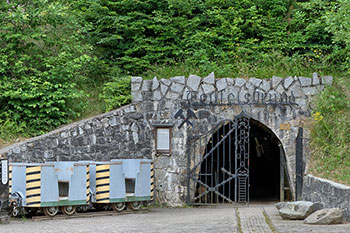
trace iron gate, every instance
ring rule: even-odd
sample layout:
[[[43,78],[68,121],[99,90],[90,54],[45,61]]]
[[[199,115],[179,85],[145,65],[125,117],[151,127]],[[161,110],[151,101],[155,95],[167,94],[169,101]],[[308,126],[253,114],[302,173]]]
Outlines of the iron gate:
[[[243,112],[232,120],[225,120],[220,122],[211,130],[204,134],[191,136],[190,140],[192,147],[192,153],[188,154],[188,163],[187,202],[190,204],[211,204],[234,203],[234,202],[245,203],[249,202],[249,150],[250,118]]]

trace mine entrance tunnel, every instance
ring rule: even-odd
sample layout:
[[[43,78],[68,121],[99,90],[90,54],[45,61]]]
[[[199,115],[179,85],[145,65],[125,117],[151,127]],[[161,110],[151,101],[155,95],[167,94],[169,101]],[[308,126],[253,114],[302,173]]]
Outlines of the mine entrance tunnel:
[[[274,133],[264,125],[256,120],[250,119],[249,124],[248,131],[242,134],[248,139],[246,143],[242,142],[242,138],[239,138],[239,132],[235,133],[233,121],[224,125],[215,132],[208,141],[204,154],[206,157],[201,164],[201,166],[196,187],[195,199],[197,203],[204,203],[213,204],[220,203],[239,202],[239,194],[246,192],[246,201],[277,201],[280,197],[280,155],[281,151],[279,146],[280,142]],[[246,161],[244,166],[249,171],[245,190],[240,187],[241,182],[237,177],[239,168],[242,164],[245,155]],[[250,156],[247,157],[245,153]]]

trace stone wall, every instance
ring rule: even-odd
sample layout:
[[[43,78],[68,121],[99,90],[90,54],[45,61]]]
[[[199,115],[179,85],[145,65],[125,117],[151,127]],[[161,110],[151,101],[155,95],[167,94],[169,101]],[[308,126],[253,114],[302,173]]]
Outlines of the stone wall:
[[[145,119],[144,115],[137,112],[134,105],[128,105],[114,111],[68,125],[41,136],[37,137],[0,149],[0,154],[7,156],[10,162],[36,162],[59,161],[73,161],[86,160],[105,161],[116,158],[151,158],[152,147],[149,142],[151,141],[153,136],[149,128],[149,124]]]
[[[321,202],[324,208],[330,208],[337,207],[342,208],[344,212],[344,216],[345,220],[350,221],[350,186],[343,185],[335,182],[320,178],[310,175],[304,176],[303,199],[307,201],[317,202]]]
[[[202,154],[192,150],[194,146],[188,136],[210,131],[222,120],[231,120],[243,111],[253,119],[263,124],[273,132],[280,141],[285,153],[289,175],[292,183],[291,189],[294,194],[295,166],[295,141],[299,127],[303,127],[311,112],[311,99],[327,85],[331,84],[333,79],[329,76],[320,77],[315,73],[312,78],[298,77],[289,77],[285,78],[275,77],[263,80],[255,78],[246,79],[240,78],[229,78],[217,79],[213,73],[204,78],[192,74],[187,78],[180,76],[164,79],[145,80],[140,77],[133,77],[131,84],[133,103],[114,111],[74,123],[41,136],[0,149],[0,153],[8,157],[11,162],[43,162],[47,161],[88,160],[104,161],[116,158],[152,158],[155,165],[156,200],[161,203],[165,202],[173,206],[180,205],[186,200],[187,188],[187,155],[197,153],[196,162]],[[172,125],[171,154],[155,154],[154,127],[161,125]],[[191,107],[189,102],[206,103],[192,108],[198,119],[191,119],[193,127],[186,124],[182,128],[178,127],[183,120],[174,116],[178,110]],[[266,104],[252,103],[255,92],[272,102],[279,98],[296,102],[292,105]],[[304,144],[305,155],[308,151],[307,140]],[[309,138],[309,132],[305,128],[304,137]],[[220,101],[223,105],[211,105],[211,103]]]
[[[315,72],[312,78],[302,77],[289,77],[285,78],[275,77],[263,80],[255,78],[244,79],[240,78],[230,78],[216,79],[213,72],[206,77],[202,78],[193,74],[187,78],[180,76],[164,79],[144,80],[140,77],[132,77],[132,87],[133,103],[152,105],[154,109],[154,116],[151,120],[156,123],[161,120],[167,119],[174,124],[173,131],[172,153],[170,157],[162,155],[154,156],[157,181],[157,192],[161,201],[177,204],[185,200],[187,190],[186,183],[187,155],[197,153],[200,157],[200,152],[193,151],[194,146],[189,141],[188,135],[196,135],[211,130],[221,120],[232,119],[243,111],[253,119],[262,123],[270,129],[282,143],[286,158],[289,176],[292,183],[291,190],[294,195],[295,173],[295,142],[299,127],[303,127],[311,114],[311,99],[327,85],[331,85],[333,80],[332,76],[319,77]],[[262,105],[249,103],[244,105],[237,102],[245,102],[247,96],[253,96],[255,92],[265,93],[267,97],[287,95],[295,97],[295,105]],[[191,119],[194,128],[187,125],[181,129],[177,129],[183,120],[174,118],[174,114],[180,109],[188,108],[189,102],[206,103],[193,108],[199,119]],[[304,154],[308,153],[309,149],[307,140],[304,140]],[[209,104],[218,101],[229,104],[224,106]],[[304,137],[309,138],[309,132],[306,127],[304,131]],[[198,161],[199,157],[194,159]]]

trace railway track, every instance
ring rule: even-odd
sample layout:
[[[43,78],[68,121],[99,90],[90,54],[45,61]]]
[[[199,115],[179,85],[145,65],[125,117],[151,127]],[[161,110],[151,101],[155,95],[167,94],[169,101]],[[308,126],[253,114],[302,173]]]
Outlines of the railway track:
[[[80,218],[89,218],[105,216],[114,216],[130,214],[147,213],[151,211],[148,209],[144,209],[142,210],[137,211],[129,210],[125,210],[121,212],[111,211],[100,211],[96,212],[90,211],[92,212],[86,212],[76,213],[73,215],[69,216],[62,214],[57,215],[53,217],[43,216],[32,216],[31,220],[36,222],[38,221],[57,220],[69,219]]]

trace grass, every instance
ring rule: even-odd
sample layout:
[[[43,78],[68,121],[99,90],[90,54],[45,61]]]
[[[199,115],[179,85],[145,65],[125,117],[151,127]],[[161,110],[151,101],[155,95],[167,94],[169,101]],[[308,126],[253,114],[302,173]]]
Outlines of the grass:
[[[314,112],[314,121],[311,129],[312,133],[311,142],[311,155],[309,167],[309,172],[313,175],[348,185],[350,185],[350,102],[350,77],[347,76],[343,77],[338,77],[335,84],[320,94],[316,102]]]
[[[169,78],[175,76],[188,76],[191,74],[195,74],[205,78],[209,73],[214,72],[217,78],[232,77],[230,78],[240,77],[245,78],[254,77],[263,79],[272,77],[273,76],[285,77],[292,76],[299,76],[312,77],[312,73],[316,72],[322,75],[333,75],[338,73],[337,68],[323,62],[309,62],[298,56],[289,57],[280,55],[278,52],[269,56],[263,55],[253,61],[250,61],[244,58],[238,58],[230,63],[220,64],[212,64],[210,63],[202,65],[197,65],[186,63],[180,63],[176,65],[162,66],[156,66],[152,69],[146,71],[142,74],[138,75],[146,79],[151,79],[155,76],[158,78]]]
[[[239,212],[238,208],[235,209],[237,221],[237,225],[239,233],[244,233],[242,229],[241,218],[240,220]]]
[[[262,212],[264,216],[265,220],[265,221],[269,227],[271,229],[272,233],[278,233],[277,229],[276,229],[268,215],[264,209]]]

